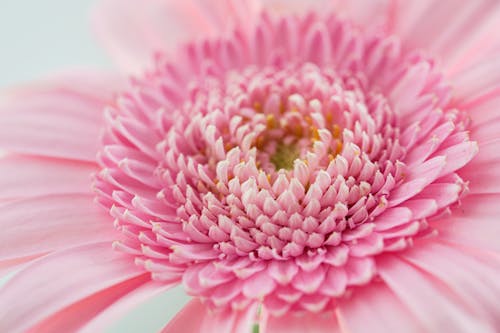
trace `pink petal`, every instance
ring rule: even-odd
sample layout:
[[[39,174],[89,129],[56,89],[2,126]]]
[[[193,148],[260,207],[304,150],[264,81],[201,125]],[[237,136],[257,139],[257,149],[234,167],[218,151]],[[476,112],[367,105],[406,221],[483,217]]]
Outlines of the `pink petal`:
[[[397,332],[405,332],[412,333],[423,332],[422,328],[412,315],[390,290],[386,286],[381,283],[375,283],[361,289],[355,290],[352,297],[341,302],[338,307],[337,312],[338,319],[344,332],[355,333],[363,333],[368,331],[374,333]]]
[[[184,332],[188,333],[193,332],[201,332],[202,319],[207,316],[208,310],[206,306],[198,299],[193,299],[173,318],[161,332],[162,333],[171,333]]]
[[[259,272],[255,274],[246,280],[243,287],[242,291],[244,295],[248,298],[260,298],[265,296],[273,291],[276,287],[276,283],[266,270],[265,271]]]
[[[324,281],[319,291],[322,294],[335,297],[343,295],[346,289],[347,283],[347,276],[345,272],[342,268],[330,267],[327,273]]]
[[[421,192],[425,187],[433,182],[440,174],[446,166],[446,158],[443,156],[438,156],[428,160],[417,167],[414,167],[411,171],[411,175],[401,184],[390,193],[390,206],[396,206]]]
[[[268,316],[266,322],[264,322],[259,332],[266,333],[338,333],[343,332],[338,325],[336,318],[332,312],[315,314],[311,313],[304,313],[300,314],[289,312],[283,316],[279,317]]]
[[[260,0],[265,7],[273,12],[277,12],[281,14],[285,14],[292,13],[298,14],[307,12],[313,9],[318,10],[316,9],[322,8],[324,9],[332,6],[333,1],[329,0],[318,0],[312,2],[308,0],[268,0],[264,1]]]
[[[464,303],[447,289],[446,285],[441,284],[432,277],[425,274],[406,262],[394,256],[386,256],[384,259],[379,261],[377,266],[381,278],[397,296],[403,304],[415,317],[420,323],[426,332],[455,332],[459,333],[476,332],[494,332],[493,328],[482,318],[478,318],[478,313],[469,308],[467,303]]]
[[[461,143],[436,152],[436,155],[442,156],[446,156],[446,163],[445,167],[441,171],[440,176],[445,176],[461,168],[473,159],[478,152],[479,148],[477,142],[472,142],[463,142]]]
[[[202,332],[211,333],[223,333],[246,332],[252,332],[252,327],[256,322],[257,310],[257,304],[252,305],[246,309],[241,311],[231,310],[225,310],[221,312],[213,312],[198,299],[193,299],[172,320],[160,333],[179,333],[177,332],[194,333]]]
[[[8,156],[0,159],[0,200],[22,198],[53,194],[77,193],[86,194],[91,194],[90,175],[98,169],[94,165],[70,161],[38,157]]]
[[[321,266],[312,271],[299,271],[292,281],[292,284],[294,288],[306,294],[312,294],[316,292],[321,286],[325,278],[326,273],[324,268]]]
[[[34,262],[18,273],[5,284],[0,290],[0,332],[21,332],[69,306],[92,295],[108,288],[144,274],[144,272],[132,263],[129,256],[120,254],[112,250],[110,242],[90,244],[54,253]],[[29,297],[20,297],[20,295],[29,295]]]
[[[453,183],[434,183],[426,187],[426,189],[419,194],[417,200],[433,200],[437,206],[438,209],[444,208],[457,201],[462,193],[463,189],[460,185]]]
[[[500,7],[496,1],[482,0],[464,3],[459,7],[454,0],[437,1],[433,0],[412,1],[399,1],[394,9],[393,21],[391,24],[392,30],[404,40],[407,48],[412,49],[425,49],[442,62],[450,72],[456,72],[465,66],[481,59],[483,55],[487,54],[488,49],[494,49],[498,44],[498,39],[495,35],[500,17]]]
[[[256,302],[243,310],[229,310],[213,315],[209,315],[204,319],[201,331],[199,332],[218,333],[251,332],[254,325],[257,321],[257,314],[258,306]]]
[[[438,206],[437,202],[433,199],[412,199],[405,202],[400,208],[407,208],[411,210],[412,216],[414,220],[416,220],[433,215],[438,210]]]
[[[377,218],[375,221],[375,230],[380,231],[389,229],[403,225],[411,221],[412,219],[412,212],[409,208],[403,207],[396,207],[387,210],[379,216]]]
[[[173,287],[172,284],[159,283],[150,281],[131,291],[114,303],[109,306],[92,319],[84,323],[78,333],[86,333],[103,332],[113,323],[125,317],[132,309]]]
[[[29,333],[75,332],[76,331],[81,332],[82,326],[87,326],[87,322],[92,320],[96,316],[107,314],[107,307],[113,307],[116,303],[120,303],[122,297],[126,297],[140,288],[144,287],[144,285],[150,278],[146,273],[137,277],[128,280],[99,292],[73,304],[47,318],[27,331]]]
[[[483,111],[475,110],[470,111],[474,118],[473,120],[473,124],[470,128],[470,134],[473,139],[474,140],[481,143],[486,142],[500,138],[500,109],[498,106],[500,103],[499,101],[494,101],[497,102],[488,109]],[[493,117],[486,122],[480,123],[476,116],[476,111],[491,114]],[[500,86],[498,92],[500,98]]]
[[[500,100],[500,86],[493,89],[485,89],[483,93],[471,99],[467,99],[461,102],[457,102],[457,108],[465,111],[470,114],[472,123],[471,134],[474,139],[479,132],[474,129],[478,126],[487,125],[492,122],[498,125],[498,119],[500,116],[499,110]]]
[[[291,260],[285,261],[273,261],[269,264],[267,273],[277,282],[284,285],[289,283],[297,273],[299,269],[297,265]]]
[[[369,29],[373,29],[373,27],[385,27],[389,25],[393,15],[392,11],[391,0],[375,0],[371,1],[359,0],[353,0],[349,1],[337,0],[335,6],[336,12],[342,13],[364,27]]]
[[[445,219],[439,220],[432,224],[439,232],[440,238],[458,245],[472,247],[477,249],[500,252],[500,243],[497,238],[500,233],[500,225],[499,221],[500,211],[500,194],[496,193],[492,194],[470,195],[463,200],[461,205],[454,210],[452,215]]]
[[[353,285],[363,285],[369,282],[373,278],[376,273],[376,266],[374,262],[373,258],[362,258],[350,257],[347,262],[345,271],[346,271],[348,282],[348,284]]]
[[[116,238],[117,232],[113,227],[111,218],[94,203],[91,195],[70,194],[39,197],[11,202],[0,205],[1,212],[0,219],[0,259],[4,260],[40,254],[88,243],[92,243],[107,240],[111,241]]]
[[[104,102],[115,96],[116,93],[124,90],[127,86],[127,82],[126,78],[111,72],[96,71],[91,69],[86,68],[78,71],[63,72],[55,74],[43,81],[37,81],[7,89],[2,97],[11,98],[22,98],[30,94],[45,95],[49,98],[52,93],[60,93],[77,96],[87,99]],[[91,113],[86,116],[94,116]]]
[[[500,325],[500,310],[498,306],[498,300],[500,296],[500,281],[498,280],[500,259],[492,257],[487,258],[481,254],[482,259],[478,260],[477,255],[472,252],[468,253],[462,249],[447,245],[434,243],[430,243],[423,246],[415,247],[412,251],[404,252],[401,256],[416,266],[445,283],[451,289],[462,299],[464,303],[469,304],[471,308],[480,313],[482,317],[488,318],[488,321],[495,325]],[[493,268],[492,262],[496,262],[496,268]]]
[[[180,45],[180,43],[191,39],[195,40],[212,35],[220,34],[231,29],[233,21],[245,24],[250,24],[259,12],[259,2],[255,0],[236,1],[228,0],[207,3],[200,0],[190,0],[184,1],[168,0],[164,1],[156,0],[137,1],[101,0],[94,13],[93,21],[96,33],[117,63],[123,69],[136,72],[144,70],[152,61],[155,52],[170,52]]]
[[[102,75],[97,75],[92,77],[73,75],[42,83],[38,86],[27,87],[10,92],[0,105],[0,148],[13,152],[88,161],[95,161],[102,118],[103,107],[112,100],[113,94],[109,93],[104,100],[102,88],[104,81],[111,87],[120,89],[121,81]],[[109,87],[104,91],[109,92]],[[75,86],[80,88],[69,88]]]
[[[398,80],[397,84],[393,87],[389,98],[396,109],[406,110],[411,109],[412,106],[421,94],[427,83],[427,79],[431,70],[430,65],[424,61],[408,68],[406,72],[401,79]],[[401,116],[406,116],[403,112]]]
[[[458,103],[467,103],[473,100],[481,97],[495,89],[500,87],[500,61],[497,56],[492,59],[482,62],[456,74],[453,78],[454,93]]]
[[[498,167],[500,162],[500,138],[480,145],[478,154],[474,159],[459,172],[463,178],[470,182],[469,187],[471,193],[477,194],[500,193],[500,168]]]
[[[0,260],[0,276],[5,276],[9,273],[15,270],[18,270],[23,267],[23,265],[32,261],[44,255],[44,253],[40,253],[42,254],[39,254],[17,258],[12,259]]]
[[[356,23],[365,26],[368,21],[370,25],[385,26],[390,18],[391,12],[390,1],[386,0],[373,0],[368,2],[364,0],[352,0],[348,1],[336,0],[317,0],[313,1],[307,0],[261,0],[264,7],[272,12],[276,12],[280,14],[288,14],[292,13],[300,15],[314,10],[320,13],[324,13],[328,14],[332,11],[339,15],[348,17]]]

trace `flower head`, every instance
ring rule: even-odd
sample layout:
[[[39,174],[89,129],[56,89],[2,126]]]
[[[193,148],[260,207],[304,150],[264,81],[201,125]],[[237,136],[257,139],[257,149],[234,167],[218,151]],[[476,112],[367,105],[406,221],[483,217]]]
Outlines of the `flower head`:
[[[97,167],[76,170],[92,176],[92,197],[104,208],[106,227],[99,224],[86,237],[98,236],[114,246],[110,256],[117,267],[103,263],[103,272],[117,276],[107,287],[126,293],[153,285],[156,292],[180,283],[195,300],[164,330],[171,333],[179,330],[249,332],[255,322],[265,333],[312,325],[319,333],[335,328],[343,332],[365,332],[368,324],[379,330],[439,332],[450,329],[455,332],[495,331],[499,326],[495,302],[485,290],[497,294],[500,289],[496,281],[500,267],[497,248],[487,234],[496,230],[494,201],[498,198],[499,173],[489,168],[498,156],[498,129],[498,75],[473,88],[475,69],[455,78],[447,60],[457,68],[482,59],[478,55],[454,53],[447,49],[458,33],[452,29],[429,46],[418,29],[409,35],[403,22],[432,7],[401,8],[395,3],[371,9],[332,7],[322,12],[299,1],[287,5],[272,1],[265,10],[252,2],[210,7],[213,21],[228,12],[235,21],[227,31],[210,24],[210,36],[182,43],[176,52],[165,52],[161,43],[151,66],[114,97],[98,104],[104,106],[100,143],[88,150],[97,153]],[[98,255],[105,244],[94,245],[84,236],[83,247],[54,253],[25,269],[26,273],[89,252]],[[53,320],[71,317],[71,302],[41,323],[32,322],[42,332]],[[74,157],[72,148],[57,156],[57,147],[42,146],[34,151],[48,157]],[[169,4],[192,19],[201,7]],[[51,158],[35,161],[51,170],[64,164]],[[457,32],[467,28],[468,21],[455,20]],[[296,14],[283,11],[289,6],[304,5]],[[373,22],[360,21],[358,15],[374,14]],[[161,7],[162,2],[151,1],[145,8]],[[473,9],[485,16],[486,4]],[[470,35],[471,45],[482,40]],[[453,260],[466,269],[458,272]],[[196,314],[203,320],[189,323]],[[247,20],[243,17],[245,9],[251,14]]]
[[[440,214],[460,198],[466,183],[454,172],[470,161],[477,151],[477,144],[469,140],[466,117],[459,110],[448,107],[450,89],[432,62],[418,55],[402,51],[397,40],[371,34],[331,15],[324,17],[312,12],[308,15],[277,17],[264,13],[252,31],[237,30],[227,39],[210,39],[186,45],[174,60],[159,57],[154,72],[135,82],[131,91],[118,98],[117,105],[107,110],[107,127],[99,157],[103,169],[96,179],[97,197],[116,219],[115,225],[127,236],[114,247],[136,255],[136,262],[152,273],[153,280],[170,282],[181,279],[188,292],[216,307],[227,306],[238,309],[258,300],[272,315],[283,315],[295,310],[317,312],[335,308],[336,301],[356,286],[368,284],[376,274],[375,257],[383,253],[403,250],[415,239],[433,232],[427,221]]]

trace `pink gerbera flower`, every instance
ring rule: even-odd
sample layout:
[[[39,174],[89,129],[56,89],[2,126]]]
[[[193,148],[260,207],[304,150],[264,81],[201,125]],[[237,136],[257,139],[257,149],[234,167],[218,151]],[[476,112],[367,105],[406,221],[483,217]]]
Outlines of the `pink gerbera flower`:
[[[126,73],[135,75],[126,82],[112,75],[79,73],[9,92],[2,102],[0,117],[0,147],[8,152],[0,161],[0,270],[21,268],[0,291],[0,332],[97,332],[137,304],[180,283],[193,299],[162,332],[352,332],[498,332],[500,328],[500,167],[500,41],[495,33],[500,21],[500,6],[497,1],[265,1],[131,1],[105,0],[100,4],[94,20],[101,37]]]

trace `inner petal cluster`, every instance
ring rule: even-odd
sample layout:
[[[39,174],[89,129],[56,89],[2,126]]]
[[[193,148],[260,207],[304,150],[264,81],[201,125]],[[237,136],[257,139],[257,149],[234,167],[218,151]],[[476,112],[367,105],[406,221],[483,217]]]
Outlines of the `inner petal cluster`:
[[[254,258],[282,260],[308,253],[324,252],[341,242],[341,233],[347,229],[353,229],[367,221],[372,221],[386,209],[389,191],[403,178],[404,164],[400,160],[406,152],[399,142],[399,132],[397,120],[385,98],[379,93],[368,91],[356,77],[350,76],[346,78],[330,69],[324,71],[312,64],[290,66],[279,70],[272,68],[249,68],[242,72],[231,72],[222,80],[213,82],[207,87],[196,87],[196,98],[184,105],[177,122],[170,130],[161,145],[161,155],[165,156],[158,170],[164,182],[164,197],[172,207],[178,207],[176,213],[189,237],[216,244],[223,257],[236,255]]]
[[[416,239],[433,235],[432,224],[454,207],[467,188],[457,173],[477,153],[477,145],[468,139],[468,119],[452,107],[449,87],[433,62],[419,54],[403,51],[394,38],[363,31],[331,15],[310,14],[303,17],[271,17],[264,13],[260,23],[250,31],[239,27],[230,36],[186,44],[172,60],[159,55],[155,69],[132,81],[132,87],[121,95],[106,111],[106,125],[98,158],[102,169],[95,177],[94,187],[97,200],[115,219],[115,225],[124,236],[113,244],[117,250],[128,253],[158,281],[169,283],[181,282],[189,293],[216,307],[239,308],[260,301],[273,316],[292,311],[322,311],[334,308],[339,299],[349,296],[350,291],[373,280],[377,273],[377,258],[384,252],[405,250]]]

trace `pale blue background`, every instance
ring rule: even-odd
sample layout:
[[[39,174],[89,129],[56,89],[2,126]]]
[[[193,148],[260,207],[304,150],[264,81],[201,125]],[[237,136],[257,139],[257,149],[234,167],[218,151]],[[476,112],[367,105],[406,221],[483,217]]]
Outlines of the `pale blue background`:
[[[82,65],[111,66],[111,63],[95,42],[89,24],[88,13],[94,0],[0,0],[0,85],[3,86],[43,77],[55,70],[68,69]]]
[[[16,85],[42,78],[55,72],[72,68],[97,66],[111,69],[112,64],[94,40],[89,24],[88,13],[94,0],[0,0],[0,88]],[[142,333],[157,332],[185,303],[188,297],[178,288],[152,300],[137,310],[127,315],[125,319],[113,325],[107,333]],[[6,279],[0,279],[1,284]]]

